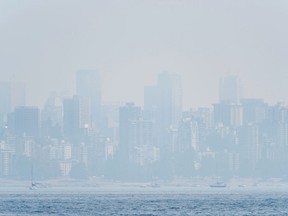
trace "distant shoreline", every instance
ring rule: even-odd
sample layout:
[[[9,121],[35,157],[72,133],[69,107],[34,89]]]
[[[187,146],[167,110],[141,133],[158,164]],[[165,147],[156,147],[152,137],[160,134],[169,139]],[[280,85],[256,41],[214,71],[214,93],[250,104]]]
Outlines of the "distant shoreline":
[[[88,189],[95,190],[116,190],[120,189],[127,190],[131,189],[148,190],[160,190],[177,189],[181,190],[190,189],[201,189],[208,188],[210,184],[215,183],[215,178],[204,178],[197,177],[193,178],[179,178],[169,181],[157,180],[153,181],[141,182],[134,182],[116,181],[106,180],[102,178],[93,178],[85,180],[65,179],[44,180],[34,181],[39,183],[39,189],[47,189],[56,188],[69,189],[73,190],[73,188],[79,190],[82,188],[84,190]],[[288,188],[288,181],[286,180],[276,178],[266,179],[238,178],[233,178],[226,181],[225,182],[228,188],[263,188],[261,187],[270,188]],[[24,181],[20,180],[16,180],[0,179],[0,191],[4,191],[10,188],[26,188],[30,186],[31,182],[27,180]]]

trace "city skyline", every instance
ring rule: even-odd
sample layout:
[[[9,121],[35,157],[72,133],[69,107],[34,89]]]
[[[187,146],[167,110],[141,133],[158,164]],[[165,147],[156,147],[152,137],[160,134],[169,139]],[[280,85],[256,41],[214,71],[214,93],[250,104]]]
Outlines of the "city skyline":
[[[0,84],[0,135],[1,141],[0,156],[5,162],[1,165],[2,175],[25,179],[26,173],[18,173],[24,160],[26,167],[34,156],[49,171],[44,175],[70,178],[103,175],[107,178],[127,179],[132,178],[152,178],[156,176],[163,179],[177,176],[214,175],[213,162],[222,165],[221,176],[249,175],[256,171],[259,176],[269,176],[269,172],[273,173],[275,164],[282,167],[288,148],[288,106],[286,93],[286,59],[281,58],[287,42],[285,36],[287,32],[282,28],[284,12],[280,9],[283,3],[272,4],[265,0],[260,3],[242,1],[236,4],[229,4],[224,0],[218,2],[168,1],[141,1],[105,2],[87,1],[82,4],[71,1],[60,1],[39,2],[32,0],[25,4],[15,1],[4,1],[0,3],[6,9],[0,15],[3,19],[1,33],[0,68],[1,73]],[[274,15],[267,19],[267,5]],[[277,36],[267,31],[267,27],[276,31]],[[274,175],[285,176],[279,169]],[[262,173],[266,165],[270,171]],[[253,11],[259,12],[255,18]]]
[[[109,98],[112,100],[108,100],[102,95],[105,95],[104,86],[105,86],[102,75],[99,70],[91,69],[81,69],[76,71],[75,71],[74,75],[69,78],[74,77],[72,81],[73,85],[72,89],[69,91],[56,91],[56,89],[51,88],[49,93],[48,93],[47,97],[41,97],[41,103],[36,103],[33,99],[31,102],[31,92],[28,91],[29,87],[25,82],[15,82],[11,80],[0,80],[1,84],[9,85],[18,86],[17,89],[22,89],[22,93],[25,94],[25,103],[23,102],[21,103],[30,106],[40,107],[38,108],[42,109],[45,105],[45,104],[51,95],[57,95],[58,97],[63,99],[71,97],[75,95],[79,96],[79,92],[77,95],[77,73],[83,71],[87,71],[96,72],[101,79],[101,83],[94,82],[97,84],[93,88],[101,88],[101,104],[119,103],[123,103],[130,102],[137,104],[143,108],[145,105],[145,88],[157,84],[157,73],[154,78],[155,81],[146,85],[141,86],[137,86],[137,90],[141,89],[141,94],[136,97],[118,97],[120,98],[115,97]],[[221,83],[225,78],[234,77],[239,81],[238,92],[239,94],[237,99],[239,104],[240,99],[261,99],[271,105],[281,103],[287,105],[288,103],[285,98],[281,98],[278,100],[270,100],[264,97],[251,97],[245,93],[245,84],[241,78],[237,75],[232,73],[228,73],[222,76],[215,80],[216,85],[214,89],[210,88],[216,96],[214,99],[209,102],[202,104],[196,104],[188,105],[194,100],[192,99],[185,102],[183,99],[185,94],[189,96],[189,92],[184,92],[183,81],[182,76],[177,73],[172,73],[176,75],[181,79],[182,85],[182,100],[182,104],[183,110],[196,109],[203,107],[208,107],[212,108],[215,103],[221,101],[221,87],[220,89]],[[171,73],[171,71],[164,70],[166,71],[159,72],[158,74],[165,73]],[[113,87],[108,90],[113,92]],[[89,85],[94,85],[91,81]],[[135,89],[131,89],[132,92]]]
[[[5,178],[28,179],[27,171],[34,160],[39,164],[34,166],[39,179],[61,178],[88,179],[92,176],[102,176],[106,179],[116,179],[124,181],[134,180],[139,181],[155,178],[165,180],[181,177],[205,176],[212,177],[218,173],[219,177],[226,179],[236,176],[265,178],[274,176],[286,179],[285,165],[287,160],[286,155],[288,151],[288,107],[280,103],[270,105],[260,98],[241,98],[241,83],[237,76],[228,75],[219,80],[219,100],[210,107],[186,110],[182,110],[182,90],[181,78],[177,74],[166,72],[159,73],[155,85],[144,87],[144,107],[139,106],[133,102],[104,104],[101,100],[101,77],[96,70],[81,70],[76,72],[77,88],[78,95],[61,98],[55,94],[51,94],[43,108],[26,105],[15,106],[15,101],[23,102],[25,94],[19,95],[21,88],[10,88],[15,85],[11,83],[0,82],[0,89],[4,89],[0,98],[1,105],[0,148],[0,176]],[[215,163],[219,167],[215,171]]]

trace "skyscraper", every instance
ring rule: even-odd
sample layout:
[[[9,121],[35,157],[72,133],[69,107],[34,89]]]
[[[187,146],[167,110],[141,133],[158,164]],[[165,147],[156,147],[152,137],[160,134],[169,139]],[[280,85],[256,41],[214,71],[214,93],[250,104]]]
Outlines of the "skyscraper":
[[[41,112],[41,121],[51,121],[52,126],[57,124],[62,125],[63,105],[62,98],[60,97],[55,93],[51,93],[44,106]]]
[[[225,76],[220,79],[219,88],[219,103],[215,104],[213,104],[214,108],[214,123],[218,124],[221,123],[225,126],[241,126],[243,122],[243,110],[241,105],[239,105],[241,88],[240,86],[240,82],[237,76],[235,75],[229,75]]]
[[[22,83],[2,82],[0,82],[0,124],[6,123],[7,119],[7,114],[13,111],[14,111],[15,107],[20,106],[24,106],[25,104],[25,85]]]
[[[178,127],[179,122],[181,117],[182,107],[182,94],[181,79],[179,75],[167,72],[163,72],[158,75],[158,84],[157,82],[159,92],[158,96],[160,112],[162,126],[166,128],[169,127],[174,127],[174,128]]]
[[[140,119],[133,121],[131,121],[129,131],[130,129],[130,135],[129,133],[130,138],[129,141],[131,148],[130,160],[134,163],[141,165],[143,165],[147,163],[151,163],[151,162],[156,159],[152,157],[151,151],[153,148],[153,121],[149,120],[143,120],[141,117]]]
[[[92,125],[89,126],[99,129],[101,128],[101,120],[102,122],[101,115],[101,81],[100,74],[98,71],[92,70],[79,70],[81,71],[77,71],[76,80],[76,94],[80,97],[83,102],[84,100],[87,107],[82,107],[84,109],[88,112],[87,115],[90,115]],[[83,105],[84,106],[84,103],[82,103]]]
[[[193,150],[199,150],[199,129],[197,121],[193,120],[190,118],[186,118],[185,120],[184,118],[179,127],[178,139],[178,143],[179,143],[176,150],[178,152],[185,152]]]
[[[133,132],[132,129],[133,123],[139,119],[141,115],[141,108],[137,106],[136,106],[132,103],[128,103],[124,106],[120,107],[119,114],[119,150],[120,156],[123,161],[128,161],[130,156],[131,148],[133,147],[132,136]]]
[[[36,107],[24,106],[20,106],[22,107],[16,107],[14,113],[14,125],[16,134],[21,135],[25,135],[23,134],[30,136],[34,136],[34,137],[38,136],[39,132],[39,109]]]
[[[71,140],[75,140],[78,136],[80,132],[80,102],[79,97],[75,96],[72,98],[67,98],[63,99],[63,130],[65,137],[66,137]]]
[[[265,103],[263,99],[243,99],[241,100],[241,104],[243,107],[243,122],[244,124],[253,123],[260,124],[258,123],[263,123],[263,121],[267,118],[268,108],[268,104]]]
[[[237,127],[242,125],[243,123],[243,110],[241,105],[233,104],[222,102],[223,103],[213,104],[214,110],[214,123],[217,124],[223,124],[224,126],[228,126]]]
[[[241,96],[241,87],[240,82],[237,76],[235,75],[228,75],[226,76],[225,76],[220,79],[219,92],[219,96],[220,102],[231,103],[238,104]]]
[[[144,113],[147,114],[155,121],[155,128],[157,136],[157,140],[156,143],[160,146],[167,148],[170,144],[171,145],[168,134],[173,130],[179,127],[178,126],[181,118],[182,108],[182,96],[181,81],[180,76],[172,73],[167,72],[163,72],[158,75],[158,80],[156,86],[150,86],[145,88],[144,97]]]

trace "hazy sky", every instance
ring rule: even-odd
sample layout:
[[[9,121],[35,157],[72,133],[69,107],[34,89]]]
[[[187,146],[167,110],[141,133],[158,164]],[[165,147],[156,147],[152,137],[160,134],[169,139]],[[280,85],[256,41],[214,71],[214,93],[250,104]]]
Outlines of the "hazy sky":
[[[218,100],[218,85],[219,77],[228,73],[240,75],[244,88],[244,97],[261,97],[271,103],[278,101],[288,102],[288,30],[287,26],[288,16],[288,0],[171,0],[80,0],[76,1],[70,0],[0,0],[0,68],[1,80],[26,81],[27,88],[28,103],[42,105],[52,90],[74,92],[75,71],[79,69],[97,69],[103,74],[103,97],[105,101],[134,101],[141,106],[143,99],[143,86],[156,83],[158,73],[165,70],[181,74],[183,82],[183,100],[185,108],[190,107],[206,106]]]

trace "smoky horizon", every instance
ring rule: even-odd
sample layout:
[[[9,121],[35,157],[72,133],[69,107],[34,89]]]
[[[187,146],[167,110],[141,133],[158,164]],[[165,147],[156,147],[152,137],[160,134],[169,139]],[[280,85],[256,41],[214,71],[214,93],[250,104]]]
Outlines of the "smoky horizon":
[[[219,78],[229,74],[236,75],[241,79],[243,86],[242,96],[246,98],[262,98],[270,104],[274,104],[280,101],[287,103],[286,89],[287,73],[286,69],[287,31],[285,27],[287,16],[287,1],[229,1],[225,0],[217,1],[158,0],[138,1],[89,1],[41,1],[29,0],[24,2],[16,0],[9,1],[5,0],[0,2],[0,25],[1,40],[0,61],[1,81],[21,82],[26,84],[26,93],[27,104],[42,107],[52,91],[70,96],[76,93],[75,73],[79,70],[99,70],[102,78],[102,101],[133,101],[143,107],[144,86],[154,85],[157,81],[157,75],[165,70],[177,74],[182,77],[183,106],[186,110],[191,108],[206,107],[218,101],[218,88]]]
[[[55,181],[57,186],[63,181],[95,183],[96,179],[100,182],[150,182],[149,187],[157,187],[164,182],[180,181],[179,185],[225,187],[229,185],[257,185],[260,180],[269,181],[274,178],[287,185],[288,124],[287,69],[288,32],[286,26],[288,2],[283,0],[276,1],[226,0],[215,1],[181,0],[118,0],[97,1],[51,0],[47,1],[29,0],[1,0],[0,6],[0,180],[31,181],[31,188],[39,181]]]

